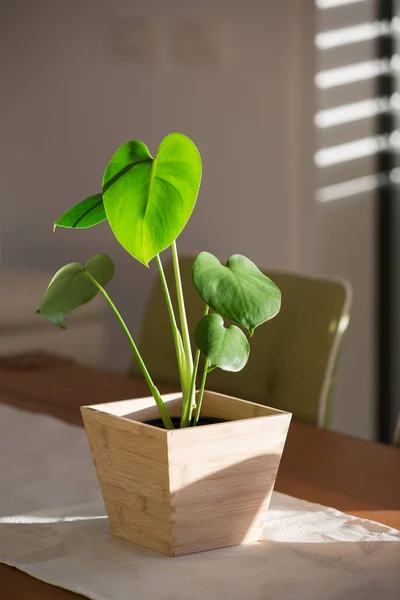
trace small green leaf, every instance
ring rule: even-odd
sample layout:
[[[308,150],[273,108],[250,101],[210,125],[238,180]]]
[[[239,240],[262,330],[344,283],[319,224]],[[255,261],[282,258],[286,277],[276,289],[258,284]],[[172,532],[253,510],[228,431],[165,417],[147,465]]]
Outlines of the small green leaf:
[[[232,255],[224,267],[217,258],[208,252],[200,252],[193,264],[193,282],[203,300],[212,310],[249,330],[252,336],[255,328],[264,322],[272,318],[279,312],[281,303],[281,294],[279,288],[266,276],[259,270],[253,262],[241,255]]]
[[[201,160],[199,152],[193,142],[183,134],[170,134],[161,141],[156,158],[153,158],[145,144],[139,141],[128,142],[118,149],[105,171],[103,179],[103,196],[106,214],[110,225],[118,241],[131,255],[145,265],[160,252],[170,246],[184,228],[193,210],[197,197],[201,176]]]
[[[233,325],[225,327],[224,322],[221,316],[217,314],[211,314],[203,317],[198,323],[194,332],[194,338],[197,346],[200,350],[209,360],[209,368],[212,369],[218,367],[226,371],[238,372],[246,365],[249,356],[250,348],[248,341],[244,333],[237,327]]]
[[[102,194],[96,194],[84,200],[71,208],[56,221],[54,225],[54,231],[57,226],[67,228],[88,228],[93,226],[106,220],[106,215],[102,198]]]
[[[75,309],[91,301],[96,295],[98,291],[96,287],[88,278],[85,274],[86,269],[99,284],[104,286],[112,279],[114,272],[114,266],[112,261],[106,254],[100,254],[94,256],[88,260],[84,268],[78,263],[71,263],[61,268],[54,276],[50,282],[37,313],[61,328],[65,328],[64,321],[69,314]]]

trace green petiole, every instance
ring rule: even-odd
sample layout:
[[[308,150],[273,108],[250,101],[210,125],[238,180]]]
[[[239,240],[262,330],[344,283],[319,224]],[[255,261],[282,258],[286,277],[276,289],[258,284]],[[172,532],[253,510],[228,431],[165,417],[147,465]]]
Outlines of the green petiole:
[[[174,241],[171,245],[176,289],[180,319],[184,352],[184,364],[180,366],[182,385],[182,403],[181,428],[190,426],[190,422],[189,418],[195,402],[194,393],[192,389],[193,365],[193,361],[190,338],[187,320],[184,300],[176,242]]]
[[[174,427],[165,405],[162,399],[159,391],[155,385],[148,371],[137,347],[122,317],[106,291],[86,269],[82,270],[88,278],[97,288],[106,300],[117,318],[131,346],[140,368],[153,396],[159,410],[165,429],[174,429]]]
[[[194,397],[195,393],[195,388],[196,382],[199,363],[200,357],[200,351],[197,347],[195,355],[194,364],[191,381],[190,392],[190,397]],[[188,408],[188,413],[182,413],[182,418],[185,418],[188,424],[190,424],[192,419],[192,413],[195,406],[191,403]],[[209,307],[210,306],[206,305],[203,316],[207,315],[209,311]]]
[[[194,425],[195,427],[198,423],[200,415],[201,409],[204,393],[205,385],[208,372],[208,366],[209,362],[207,358],[205,360],[203,374],[202,378],[201,385],[198,397],[194,420]]]

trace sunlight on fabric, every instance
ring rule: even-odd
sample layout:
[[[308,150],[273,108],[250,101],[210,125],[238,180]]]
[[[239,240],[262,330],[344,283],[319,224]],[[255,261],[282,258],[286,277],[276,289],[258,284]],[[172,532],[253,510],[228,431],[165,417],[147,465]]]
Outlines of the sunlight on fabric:
[[[315,44],[319,49],[323,50],[343,46],[349,44],[375,39],[380,36],[387,35],[391,33],[391,25],[389,21],[375,21],[377,22],[363,23],[329,31],[322,32],[316,35]]]
[[[369,1],[367,0],[316,0],[315,4],[318,8],[323,9],[329,9],[335,7],[343,6],[353,4]]]
[[[387,180],[386,174],[374,174],[362,177],[321,188],[316,191],[316,201],[322,203],[334,201],[377,189],[384,184]]]
[[[314,156],[314,162],[319,167],[327,167],[331,165],[337,164],[364,157],[373,155],[380,151],[387,149],[389,146],[389,141],[387,136],[382,135],[378,136],[373,136],[342,144],[322,149],[316,152]]]
[[[79,516],[53,517],[41,516],[17,515],[13,515],[15,516],[0,517],[0,523],[29,524],[59,523],[64,522],[86,521],[91,520],[106,519],[107,515]]]
[[[390,71],[390,65],[388,60],[384,59],[379,60],[377,59],[353,64],[338,68],[321,71],[316,74],[315,81],[316,86],[321,89],[325,89],[337,86],[373,78],[379,75],[387,73]]]
[[[374,98],[319,111],[315,116],[313,121],[318,128],[326,128],[355,121],[371,117],[386,112],[390,110],[390,104],[388,99],[384,98]]]

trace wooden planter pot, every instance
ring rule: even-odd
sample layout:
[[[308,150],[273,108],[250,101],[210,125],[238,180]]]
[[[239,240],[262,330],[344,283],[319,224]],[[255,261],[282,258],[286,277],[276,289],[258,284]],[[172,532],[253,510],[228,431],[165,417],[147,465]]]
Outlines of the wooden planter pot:
[[[227,419],[222,423],[168,431],[143,423],[159,416],[152,397],[82,407],[81,411],[104,499],[112,533],[116,536],[170,556],[177,556],[259,540],[275,481],[291,417],[289,413],[213,392],[205,392],[202,410],[203,416]],[[164,395],[164,400],[171,416],[179,416],[181,406],[181,394]]]

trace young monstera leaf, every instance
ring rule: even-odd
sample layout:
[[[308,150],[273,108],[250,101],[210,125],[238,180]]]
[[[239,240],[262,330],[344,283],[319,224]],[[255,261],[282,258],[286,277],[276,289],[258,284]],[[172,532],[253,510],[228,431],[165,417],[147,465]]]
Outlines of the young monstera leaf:
[[[112,261],[106,254],[98,254],[89,259],[84,268],[78,263],[73,263],[66,265],[59,270],[50,282],[37,313],[46,318],[59,327],[65,329],[64,321],[69,314],[75,309],[91,301],[96,295],[98,291],[96,287],[85,274],[87,270],[97,282],[103,287],[112,279],[114,272],[114,266]]]
[[[253,262],[241,255],[233,255],[228,260],[226,266],[222,265],[216,257],[207,252],[201,252],[194,261],[193,268],[193,282],[200,295],[206,304],[217,313],[246,328],[252,336],[255,328],[264,322],[272,318],[279,312],[281,303],[281,294],[279,288],[266,276],[259,270]]]
[[[195,204],[200,184],[202,167],[200,155],[194,143],[184,135],[173,133],[164,138],[158,149],[157,156],[153,158],[145,144],[139,141],[128,142],[118,149],[106,169],[103,178],[103,200],[108,221],[116,237],[123,247],[135,258],[147,266],[150,260],[167,247],[178,237],[189,219]]]
[[[218,367],[226,371],[238,372],[247,364],[250,349],[249,343],[244,333],[237,326],[231,325],[225,328],[223,318],[217,314],[211,314],[203,317],[198,323],[194,332],[194,339],[199,350],[208,358],[209,370]]]
[[[105,212],[103,201],[102,194],[96,194],[84,200],[70,209],[59,218],[54,224],[54,231],[58,225],[58,227],[71,228],[88,228],[104,221],[107,219]]]

